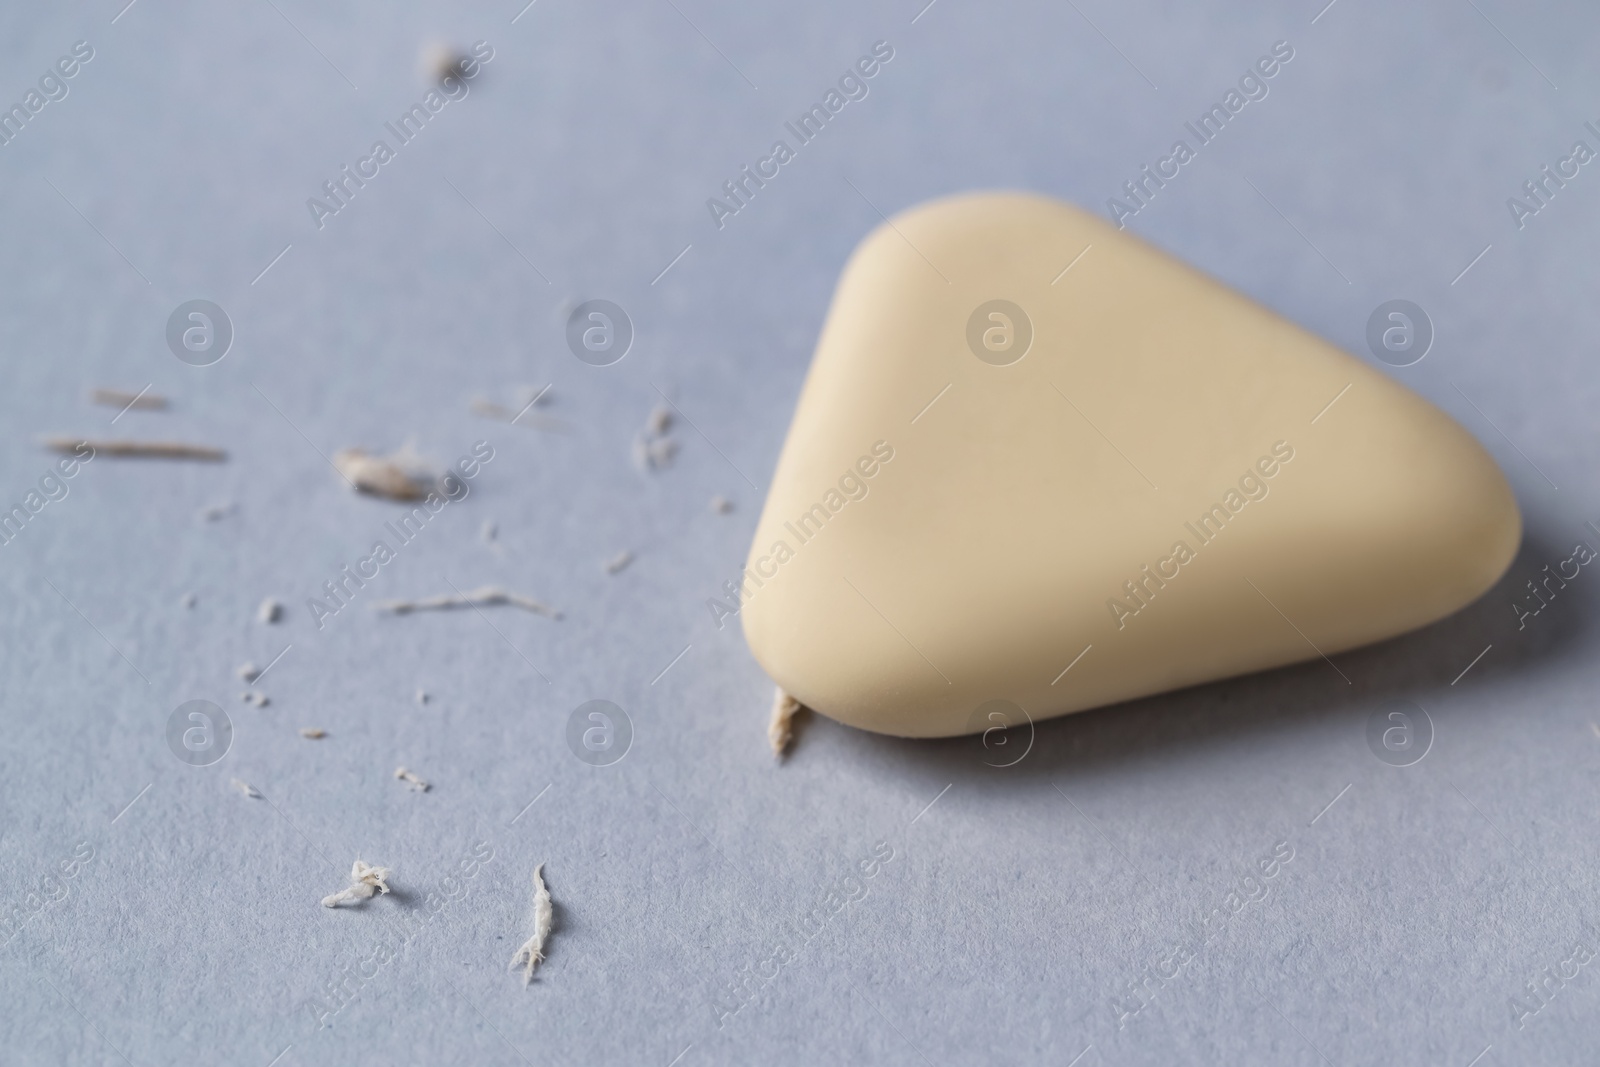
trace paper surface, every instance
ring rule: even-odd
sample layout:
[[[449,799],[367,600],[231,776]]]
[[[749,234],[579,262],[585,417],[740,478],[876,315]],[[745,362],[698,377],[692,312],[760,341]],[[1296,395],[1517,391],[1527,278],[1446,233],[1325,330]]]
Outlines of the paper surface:
[[[0,103],[42,101],[0,151],[0,503],[22,505],[60,458],[35,444],[44,435],[181,441],[226,448],[226,464],[94,458],[0,548],[0,975],[0,1060],[22,1063],[1074,1063],[1457,1063],[1582,1062],[1594,1049],[1596,998],[1594,592],[1587,568],[1519,629],[1518,596],[1596,534],[1592,269],[1600,179],[1584,164],[1519,225],[1506,200],[1595,135],[1597,16],[1578,5],[1252,5],[1208,12],[1167,5],[821,4],[488,6],[140,3],[0,14]],[[1048,723],[1015,767],[974,742],[898,743],[811,719],[780,766],[764,738],[771,691],[731,622],[718,630],[706,605],[737,574],[832,287],[849,249],[885,214],[953,190],[1022,187],[1104,210],[1282,40],[1294,56],[1129,219],[1128,228],[1365,359],[1368,317],[1387,300],[1415,301],[1436,333],[1425,359],[1386,371],[1448,409],[1494,452],[1518,492],[1529,534],[1508,581],[1459,617],[1384,646]],[[405,542],[388,532],[404,508],[351,492],[325,459],[344,447],[391,451],[407,443],[442,466],[493,447],[466,487]],[[591,299],[625,308],[634,335],[624,359],[597,367],[568,350],[568,314]],[[222,307],[235,335],[219,363],[194,367],[168,347],[168,319],[192,299]],[[493,48],[465,95],[429,111],[418,59],[433,41],[463,49]],[[497,585],[562,609],[556,621],[509,606],[387,616],[372,605]],[[540,861],[556,907],[546,960],[528,988],[507,965],[532,928],[529,878]],[[880,40],[894,51],[806,144],[789,132]],[[1410,767],[1382,744],[1397,700],[1427,709],[1432,740]],[[222,730],[172,715],[190,700],[215,702],[232,723],[227,755],[200,767],[177,757]],[[325,910],[356,858],[393,869],[392,895]],[[654,406],[674,404],[672,463],[642,472],[631,455]],[[782,138],[793,154],[731,214],[706,206]],[[150,387],[172,406],[124,413],[88,403],[91,389]],[[378,568],[336,613],[307,607],[346,568]],[[347,167],[371,174],[330,214],[307,207]],[[549,383],[549,397],[514,426],[472,413],[475,397],[515,409]],[[242,702],[244,662],[263,666],[264,708]],[[389,131],[416,103],[428,116],[406,143]],[[392,776],[402,764],[433,785],[417,793]],[[255,618],[267,596],[286,605],[277,625]],[[82,40],[93,57],[52,75]]]

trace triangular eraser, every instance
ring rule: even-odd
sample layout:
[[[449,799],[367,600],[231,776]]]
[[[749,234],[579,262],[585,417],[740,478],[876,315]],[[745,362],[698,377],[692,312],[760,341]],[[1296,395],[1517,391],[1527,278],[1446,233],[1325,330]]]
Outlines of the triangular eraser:
[[[1482,595],[1510,564],[1522,536],[1512,490],[1485,449],[1439,409],[1344,352],[1106,222],[1058,201],[1026,194],[975,194],[940,200],[903,213],[865,238],[843,272],[753,540],[739,613],[750,648],[774,681],[805,705],[850,725],[906,737],[970,733],[980,705],[1009,699],[1038,719],[1341,651],[1436,621]]]

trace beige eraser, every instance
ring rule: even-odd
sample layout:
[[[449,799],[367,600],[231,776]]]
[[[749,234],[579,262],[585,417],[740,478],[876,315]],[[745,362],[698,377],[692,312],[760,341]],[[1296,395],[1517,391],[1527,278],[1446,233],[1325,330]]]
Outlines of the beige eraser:
[[[752,542],[739,613],[751,651],[782,690],[824,715],[867,730],[919,738],[970,733],[981,704],[1008,699],[1038,719],[1339,652],[1431,623],[1479,597],[1505,572],[1519,545],[1522,522],[1510,487],[1486,450],[1441,410],[1344,352],[1104,221],[1057,201],[1030,195],[980,193],[936,201],[907,211],[865,238],[843,272]]]

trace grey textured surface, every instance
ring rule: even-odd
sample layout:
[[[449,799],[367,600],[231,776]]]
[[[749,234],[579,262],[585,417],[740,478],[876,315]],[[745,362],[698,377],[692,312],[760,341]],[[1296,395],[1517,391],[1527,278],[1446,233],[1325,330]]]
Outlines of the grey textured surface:
[[[95,459],[0,552],[0,903],[13,924],[0,955],[0,1063],[1059,1063],[1591,1063],[1600,1001],[1591,963],[1566,982],[1541,977],[1597,943],[1595,583],[1589,572],[1518,632],[1513,590],[1596,531],[1594,242],[1600,238],[1600,176],[1588,165],[1519,231],[1504,202],[1600,119],[1600,15],[1580,4],[1426,3],[1069,4],[664,2],[496,4],[114,3],[0,13],[0,102],[12,103],[80,39],[95,56],[0,154],[0,501],[19,503],[53,459],[34,443],[42,433],[176,437],[226,446],[224,466]],[[1422,633],[1336,658],[1350,686],[1320,661],[1045,724],[1023,763],[995,771],[972,742],[898,743],[813,720],[781,770],[764,750],[767,684],[734,627],[714,629],[703,602],[739,567],[838,268],[878,215],[965,188],[1024,187],[1099,208],[1279,39],[1296,57],[1130,228],[1363,356],[1367,314],[1391,297],[1418,301],[1438,329],[1427,359],[1390,373],[1453,412],[1493,450],[1518,490],[1529,540],[1506,582],[1473,608]],[[348,492],[318,452],[407,441],[444,462],[489,439],[496,459],[320,632],[304,604],[400,510]],[[494,47],[483,76],[319,231],[304,203],[422,93],[417,55],[429,39]],[[896,56],[827,131],[719,232],[703,204],[879,38]],[[564,306],[595,296],[626,306],[639,334],[623,362],[593,369],[565,350]],[[370,602],[492,582],[559,604],[561,622],[509,610],[385,617]],[[186,367],[165,348],[168,314],[196,296],[218,301],[238,329],[232,352],[214,367]],[[620,764],[589,768],[562,741],[570,711],[597,696],[627,708],[637,736]],[[163,738],[171,710],[195,697],[223,705],[237,732],[221,763],[184,767]],[[1422,762],[1395,769],[1367,749],[1368,716],[1399,698],[1428,708],[1437,736]],[[527,932],[529,874],[541,860],[558,907],[549,960],[528,989],[506,966]],[[506,402],[518,384],[548,384],[563,433],[486,422],[467,411],[475,394]],[[628,453],[661,389],[681,406],[676,464],[646,476]],[[317,907],[357,856],[392,867],[401,893],[336,913]],[[149,385],[174,401],[164,414],[91,407],[89,388]],[[239,702],[235,666],[285,649],[260,710]],[[1227,896],[1280,843],[1294,855],[1236,915]],[[808,939],[795,921],[828,892],[862,889]],[[863,882],[845,880],[881,841],[894,857]],[[390,778],[402,762],[436,784],[419,795]],[[254,621],[264,596],[289,605],[279,626]],[[1172,978],[1173,944],[1209,940]],[[638,558],[614,577],[600,563],[625,547]],[[198,509],[230,499],[238,512],[208,523]]]

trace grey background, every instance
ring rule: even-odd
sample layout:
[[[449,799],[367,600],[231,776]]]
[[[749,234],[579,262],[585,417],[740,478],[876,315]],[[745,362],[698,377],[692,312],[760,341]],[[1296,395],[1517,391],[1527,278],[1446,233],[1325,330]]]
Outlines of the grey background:
[[[1588,571],[1521,632],[1509,605],[1518,587],[1584,537],[1596,545],[1594,244],[1600,229],[1600,173],[1591,165],[1519,232],[1504,202],[1600,118],[1600,15],[1578,3],[1288,3],[980,4],[965,0],[720,5],[705,0],[430,4],[119,1],[0,12],[0,100],[10,104],[80,38],[94,58],[0,155],[0,501],[18,503],[51,460],[42,433],[181,438],[227,447],[224,466],[96,459],[0,555],[0,905],[31,915],[0,953],[0,1063],[1129,1063],[1578,1063],[1592,1058],[1600,998],[1590,964],[1519,1027],[1509,1000],[1580,945],[1596,950],[1594,578]],[[1098,209],[1279,39],[1296,58],[1129,228],[1363,357],[1367,314],[1393,297],[1421,303],[1438,333],[1426,360],[1388,373],[1456,414],[1499,457],[1525,510],[1528,543],[1503,586],[1456,618],[1381,646],[1321,661],[1048,723],[1018,766],[994,771],[971,740],[909,744],[812,720],[781,769],[764,747],[769,686],[733,626],[717,631],[703,603],[739,568],[838,268],[878,217],[936,195],[988,186],[1040,190]],[[318,453],[405,442],[446,463],[486,438],[498,453],[474,485],[319,633],[303,601],[368,548],[398,507],[351,494]],[[416,60],[426,42],[493,46],[483,77],[319,232],[303,203],[423,93]],[[897,54],[857,101],[719,233],[703,204],[879,38]],[[1295,856],[1171,982],[1141,977],[1281,841]],[[597,296],[628,308],[638,335],[626,360],[593,369],[564,348],[564,307]],[[510,609],[387,618],[370,602],[491,582],[558,604],[559,623]],[[216,700],[234,719],[234,749],[211,768],[180,765],[163,740],[167,715],[192,698]],[[192,369],[165,349],[166,316],[196,296],[227,308],[238,336],[222,363]],[[586,767],[562,741],[569,711],[600,696],[629,710],[637,736],[618,765]],[[1425,706],[1437,732],[1426,759],[1397,770],[1367,750],[1367,718],[1398,698]],[[531,989],[505,968],[528,929],[530,869],[542,861],[558,908],[548,959]],[[896,856],[805,946],[793,923],[882,841]],[[476,419],[468,400],[549,383],[558,433]],[[673,466],[643,475],[629,455],[659,388],[682,408]],[[357,856],[394,868],[398,895],[337,913],[318,907]],[[86,401],[90,387],[151,384],[174,408],[122,416]],[[798,955],[736,1015],[730,989],[780,943]],[[81,842],[94,856],[44,908],[25,901]],[[401,915],[421,928],[392,963],[362,964]],[[284,650],[250,708],[232,671]],[[321,1029],[317,1002],[340,980],[357,995]],[[472,878],[446,876],[481,842],[494,854]],[[390,777],[402,762],[435,784],[420,796]],[[267,595],[288,606],[280,626],[254,621]],[[638,559],[614,578],[599,563],[625,547]],[[198,509],[231,499],[238,513],[205,523]]]

